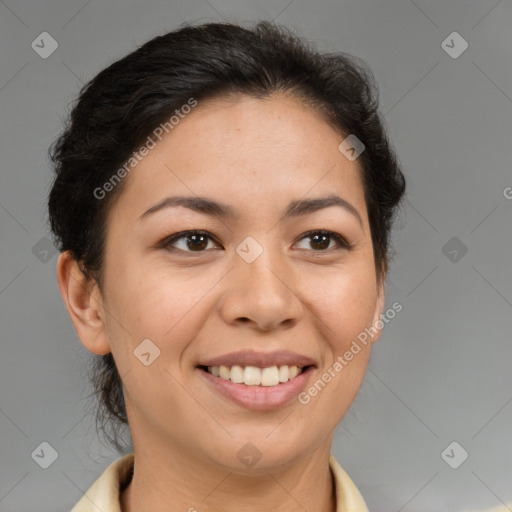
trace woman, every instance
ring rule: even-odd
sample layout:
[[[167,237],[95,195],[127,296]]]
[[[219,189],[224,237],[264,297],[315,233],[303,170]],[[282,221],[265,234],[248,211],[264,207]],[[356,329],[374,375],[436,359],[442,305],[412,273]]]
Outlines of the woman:
[[[61,253],[57,269],[58,285],[82,344],[99,359],[93,378],[100,405],[98,419],[118,447],[117,426],[128,424],[134,451],[116,460],[99,478],[72,511],[208,511],[251,510],[367,511],[361,494],[330,452],[334,429],[348,410],[362,383],[373,343],[379,339],[383,323],[390,230],[406,184],[381,122],[371,74],[362,63],[346,54],[321,54],[283,27],[264,21],[251,28],[225,23],[188,26],[155,38],[101,72],[82,90],[65,131],[51,149],[56,175],[49,197],[50,223]]]

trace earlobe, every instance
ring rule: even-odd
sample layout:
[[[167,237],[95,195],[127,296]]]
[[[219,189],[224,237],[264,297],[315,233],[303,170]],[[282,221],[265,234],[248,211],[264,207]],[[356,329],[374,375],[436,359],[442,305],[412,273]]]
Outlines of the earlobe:
[[[57,265],[57,279],[59,288],[72,322],[83,345],[90,351],[98,355],[102,355],[111,352],[106,331],[105,319],[101,295],[95,282],[88,280],[68,250],[60,254]]]

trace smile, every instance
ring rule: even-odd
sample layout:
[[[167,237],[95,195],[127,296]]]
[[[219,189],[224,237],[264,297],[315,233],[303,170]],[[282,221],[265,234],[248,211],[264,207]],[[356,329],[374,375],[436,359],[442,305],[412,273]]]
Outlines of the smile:
[[[239,365],[227,366],[222,365],[218,366],[197,366],[196,370],[209,389],[216,395],[246,409],[255,411],[274,410],[291,404],[305,388],[315,370],[315,366],[310,366],[286,365],[266,367],[243,366]],[[213,372],[218,373],[217,377]]]
[[[238,365],[228,366],[220,365],[222,366],[202,366],[201,369],[218,378],[238,384],[243,384],[247,386],[261,386],[268,387],[283,384],[295,378],[308,368],[295,365],[289,365],[273,366],[262,368],[254,366],[242,366]]]

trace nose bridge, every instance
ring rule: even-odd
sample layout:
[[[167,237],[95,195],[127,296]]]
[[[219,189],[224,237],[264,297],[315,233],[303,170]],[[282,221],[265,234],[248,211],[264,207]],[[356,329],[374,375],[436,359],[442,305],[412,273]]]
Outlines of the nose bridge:
[[[300,313],[300,301],[295,294],[292,283],[294,279],[291,267],[287,264],[285,256],[265,245],[256,241],[253,237],[247,237],[236,249],[231,283],[222,303],[222,311],[226,321],[231,322],[241,318],[251,320],[262,328],[268,329],[285,321],[296,319]]]
[[[282,263],[283,256],[279,254],[279,250],[274,250],[271,246],[269,237],[266,238],[265,243],[259,242],[253,237],[247,237],[237,248],[236,252],[241,261],[237,261],[236,267],[240,267],[241,275],[244,281],[256,291],[261,291],[267,295],[271,293],[281,295],[286,294],[290,292],[283,282],[289,273],[286,269],[286,262]]]

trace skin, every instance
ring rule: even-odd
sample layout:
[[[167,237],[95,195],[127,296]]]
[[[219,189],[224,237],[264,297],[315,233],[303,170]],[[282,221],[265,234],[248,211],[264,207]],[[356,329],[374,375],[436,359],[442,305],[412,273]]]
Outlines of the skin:
[[[309,107],[295,99],[279,94],[263,99],[241,96],[200,102],[125,178],[125,188],[109,214],[106,244],[104,293],[86,281],[68,252],[60,255],[57,271],[59,287],[81,342],[94,354],[113,353],[122,380],[136,462],[133,480],[121,496],[122,512],[206,511],[335,511],[335,494],[328,463],[334,429],[347,411],[362,383],[372,346],[380,336],[380,331],[306,406],[295,399],[285,406],[271,411],[248,410],[219,395],[194,368],[201,360],[244,349],[268,352],[285,348],[313,358],[318,363],[307,385],[312,385],[350,346],[357,335],[376,322],[384,310],[384,287],[377,284],[368,218],[358,161],[349,161],[337,148],[344,137]],[[232,206],[240,214],[237,220],[209,216],[181,207],[166,208],[140,221],[139,215],[168,195],[203,195]],[[335,193],[355,206],[363,223],[343,208],[332,206],[294,219],[280,219],[289,201],[324,196]],[[176,232],[201,229],[214,235],[198,252],[185,237],[166,250],[157,244]],[[322,248],[304,232],[321,228],[338,233],[354,245],[352,251],[338,246],[333,238]],[[235,250],[248,235],[254,238],[264,250],[256,260],[248,264]],[[150,366],[144,366],[133,351],[147,337],[162,351]],[[249,469],[237,457],[238,451],[249,441],[263,454],[259,462]]]

